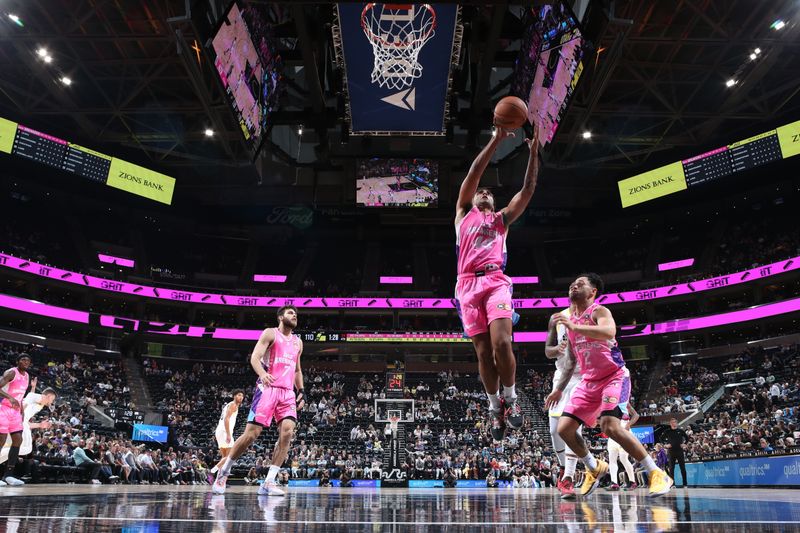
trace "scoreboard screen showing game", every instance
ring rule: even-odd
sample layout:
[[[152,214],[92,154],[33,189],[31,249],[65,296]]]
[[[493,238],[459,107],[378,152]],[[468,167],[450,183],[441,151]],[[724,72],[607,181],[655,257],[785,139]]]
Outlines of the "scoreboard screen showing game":
[[[356,202],[358,206],[377,207],[434,207],[438,206],[439,171],[438,162],[427,159],[387,159],[373,158],[356,160]]]
[[[544,147],[552,141],[565,114],[573,94],[583,72],[583,58],[586,45],[576,17],[565,2],[557,2],[552,5],[538,6],[527,11],[525,20],[526,26],[511,88],[511,94],[522,98],[528,106],[528,121],[538,127],[540,145]]]
[[[260,11],[251,6],[242,7],[235,1],[223,17],[212,38],[210,47],[215,69],[224,89],[226,97],[234,113],[247,145],[256,154],[263,143],[272,115],[277,108],[281,82],[282,60],[270,38],[271,25],[263,19]]]

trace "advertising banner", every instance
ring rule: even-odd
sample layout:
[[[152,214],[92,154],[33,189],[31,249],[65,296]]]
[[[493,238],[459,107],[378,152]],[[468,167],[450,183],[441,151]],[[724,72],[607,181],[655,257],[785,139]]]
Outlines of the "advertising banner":
[[[786,456],[749,458],[714,461],[708,461],[700,463],[687,463],[686,467],[690,485],[697,486],[785,486],[800,487],[800,455],[790,455]],[[679,469],[676,469],[676,478],[680,478]]]
[[[117,158],[112,158],[107,183],[110,186],[169,205],[171,204],[176,179]]]

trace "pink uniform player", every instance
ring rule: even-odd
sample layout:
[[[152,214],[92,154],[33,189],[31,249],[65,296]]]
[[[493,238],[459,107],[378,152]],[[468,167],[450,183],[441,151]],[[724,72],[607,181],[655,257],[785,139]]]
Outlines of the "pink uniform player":
[[[597,274],[587,273],[579,276],[570,286],[569,295],[572,312],[568,318],[561,313],[553,316],[552,321],[556,326],[562,325],[566,328],[569,341],[568,357],[576,359],[581,369],[582,377],[559,419],[557,431],[560,437],[586,466],[586,474],[580,492],[581,496],[587,496],[594,491],[609,467],[606,462],[595,458],[589,451],[578,431],[580,426],[594,427],[599,422],[602,431],[644,466],[650,477],[649,495],[653,497],[668,493],[673,483],[665,472],[658,467],[635,436],[621,425],[620,420],[627,415],[631,389],[630,376],[615,339],[616,325],[609,310],[595,301],[604,288],[603,281]],[[548,405],[559,401],[563,389],[557,386],[545,401]]]
[[[258,490],[259,495],[283,496],[284,492],[277,487],[276,477],[281,465],[286,458],[297,419],[297,411],[302,409],[305,403],[302,372],[300,362],[303,346],[302,341],[293,332],[297,325],[297,309],[293,306],[283,306],[278,312],[279,327],[263,330],[249,361],[258,377],[245,431],[236,441],[228,456],[219,468],[211,490],[216,494],[223,494],[234,461],[239,458],[260,435],[264,427],[269,427],[274,420],[279,430],[279,439],[272,456],[272,462],[267,477]]]
[[[501,140],[515,136],[509,129],[497,128],[493,137],[476,158],[461,186],[457,203],[455,221],[458,275],[455,293],[457,307],[466,335],[471,338],[479,361],[479,372],[489,400],[492,423],[492,437],[498,441],[504,438],[507,427],[518,430],[523,424],[522,412],[516,401],[515,379],[516,363],[512,348],[512,321],[513,313],[512,286],[510,278],[503,273],[506,263],[506,237],[509,227],[524,211],[531,199],[538,179],[538,143],[535,131],[532,140],[528,140],[529,158],[522,188],[503,210],[496,211],[494,197],[487,188],[477,188],[482,175]],[[502,400],[499,390],[501,383],[504,387]]]
[[[0,379],[0,430],[0,449],[4,445],[9,434],[11,438],[11,446],[5,466],[5,470],[0,476],[0,485],[8,485],[15,486],[24,485],[23,481],[13,477],[14,469],[18,460],[24,429],[23,423],[24,409],[22,401],[29,386],[29,378],[28,369],[31,364],[31,358],[23,352],[17,359],[17,366],[7,370]]]

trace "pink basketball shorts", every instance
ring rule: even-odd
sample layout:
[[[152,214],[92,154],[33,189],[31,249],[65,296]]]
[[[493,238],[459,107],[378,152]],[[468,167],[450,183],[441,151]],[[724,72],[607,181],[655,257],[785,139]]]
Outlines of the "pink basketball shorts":
[[[296,403],[296,397],[294,391],[281,388],[267,386],[262,389],[260,386],[256,388],[247,421],[265,427],[269,427],[273,419],[279,424],[283,419],[290,418],[297,422]]]
[[[469,337],[488,332],[489,324],[495,320],[503,318],[511,319],[513,314],[512,287],[511,279],[500,270],[489,272],[482,276],[475,276],[471,274],[460,274],[456,286],[456,308],[462,321],[465,333]]]
[[[5,405],[0,405],[0,434],[8,434],[21,432],[23,429],[22,415],[19,410]]]
[[[630,399],[631,385],[629,372],[626,367],[621,367],[603,380],[582,380],[573,391],[569,402],[563,411],[562,416],[568,416],[582,422],[585,427],[595,427],[598,417],[608,415],[620,418],[627,412],[627,405]]]

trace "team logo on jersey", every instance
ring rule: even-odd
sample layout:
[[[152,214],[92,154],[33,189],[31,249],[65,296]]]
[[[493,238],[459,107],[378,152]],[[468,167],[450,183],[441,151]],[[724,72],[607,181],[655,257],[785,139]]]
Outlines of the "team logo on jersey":
[[[603,399],[603,403],[614,404],[618,403],[618,398],[613,396],[604,396]]]
[[[509,303],[500,303],[496,305],[498,309],[508,311],[512,311],[513,309],[513,305]]]

